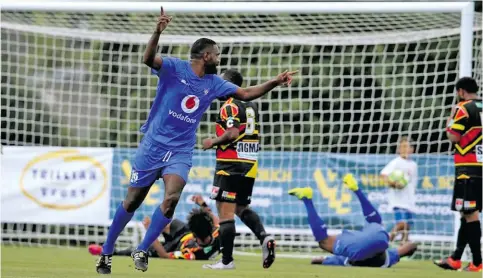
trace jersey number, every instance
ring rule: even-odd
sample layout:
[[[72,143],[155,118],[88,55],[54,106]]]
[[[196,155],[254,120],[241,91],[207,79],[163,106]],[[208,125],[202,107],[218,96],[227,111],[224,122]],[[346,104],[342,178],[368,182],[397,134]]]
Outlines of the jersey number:
[[[246,116],[247,120],[246,121],[246,125],[245,134],[248,135],[252,135],[255,131],[255,112],[252,107],[248,107],[247,109],[246,107]]]

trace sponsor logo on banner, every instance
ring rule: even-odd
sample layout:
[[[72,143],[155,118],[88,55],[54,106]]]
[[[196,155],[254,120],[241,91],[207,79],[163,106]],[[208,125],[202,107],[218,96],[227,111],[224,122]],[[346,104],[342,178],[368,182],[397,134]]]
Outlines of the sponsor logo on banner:
[[[108,180],[107,171],[103,165],[93,157],[79,154],[77,150],[60,150],[47,153],[33,158],[25,167],[22,171],[20,182],[20,187],[23,194],[34,202],[43,207],[62,210],[75,209],[86,206],[100,198],[106,191],[108,187]]]
[[[7,147],[3,158],[5,165],[1,170],[2,178],[9,181],[2,189],[2,221],[10,222],[43,223],[81,224],[105,224],[109,219],[109,208],[113,151],[108,148],[67,148],[23,147]]]
[[[463,199],[459,198],[458,197],[455,201],[455,209],[459,211],[460,210],[463,208]]]
[[[261,217],[272,220],[266,225],[275,228],[307,229],[306,223],[295,221],[300,213],[300,205],[291,205],[293,200],[286,192],[294,186],[311,186],[314,190],[314,204],[318,210],[326,215],[328,228],[338,227],[348,229],[358,229],[366,223],[361,211],[359,203],[352,192],[341,185],[341,178],[348,173],[353,173],[370,201],[379,212],[385,223],[390,226],[394,224],[394,205],[390,201],[390,192],[378,173],[395,156],[391,155],[372,155],[284,152],[264,151],[256,178],[256,184],[250,197],[251,207],[255,208]],[[412,209],[414,226],[412,230],[414,235],[448,236],[454,233],[454,213],[451,208],[454,174],[453,156],[448,155],[415,155],[414,159],[419,166],[421,174],[418,179],[414,203]],[[228,201],[227,197],[235,201],[238,197],[213,186],[213,176],[222,172],[216,172],[214,154],[201,151],[194,151],[193,164],[189,176],[189,181],[185,188],[185,197],[180,200],[176,212],[176,218],[185,219],[196,205],[192,200],[192,195],[202,195],[209,206],[213,208],[216,202],[208,197],[219,196]],[[135,153],[134,149],[116,149],[114,171],[113,196],[118,196],[111,203],[110,216],[113,217],[119,202],[123,197],[117,193],[125,189],[129,181],[131,169],[129,160]],[[152,210],[161,203],[164,195],[163,184],[159,181],[153,185],[148,197],[134,217],[138,221],[142,221],[143,216],[152,214]],[[237,142],[237,149],[248,155],[255,153],[255,144],[238,144],[256,142]],[[431,167],[435,161],[439,164],[437,168]],[[274,217],[273,211],[282,212]],[[460,200],[461,210],[465,200]],[[438,223],[438,225],[427,225],[427,223]],[[242,223],[237,219],[237,225]]]

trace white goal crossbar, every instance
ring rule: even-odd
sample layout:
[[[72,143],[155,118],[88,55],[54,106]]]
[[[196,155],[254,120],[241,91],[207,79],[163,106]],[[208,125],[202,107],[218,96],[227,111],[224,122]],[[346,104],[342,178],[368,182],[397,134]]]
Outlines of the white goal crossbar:
[[[412,12],[461,12],[460,37],[460,76],[469,76],[471,73],[474,9],[473,1],[461,2],[393,2],[388,3],[374,2],[256,2],[149,2],[62,2],[40,1],[5,1],[0,4],[3,11],[29,11],[74,12],[100,12],[105,13],[128,12],[132,13],[141,12],[158,12],[161,6],[173,13],[179,12],[192,13],[252,13],[256,12],[271,13],[315,13],[319,12],[330,13],[389,13]]]

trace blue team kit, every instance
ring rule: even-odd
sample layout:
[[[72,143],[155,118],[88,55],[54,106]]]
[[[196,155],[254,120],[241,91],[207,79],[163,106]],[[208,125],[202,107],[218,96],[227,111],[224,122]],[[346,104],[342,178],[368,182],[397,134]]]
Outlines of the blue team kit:
[[[141,130],[145,135],[139,146],[134,158],[130,184],[134,187],[142,187],[149,186],[165,174],[177,174],[187,181],[188,175],[192,165],[192,156],[196,141],[196,131],[203,114],[210,106],[213,100],[226,97],[234,94],[239,87],[214,74],[207,74],[201,78],[193,72],[189,61],[168,57],[163,57],[162,67],[158,70],[152,69],[152,74],[159,77],[156,93],[149,116]]]
[[[398,262],[400,258],[397,249],[393,248],[389,248],[389,236],[382,225],[378,223],[368,223],[361,231],[351,230],[343,230],[343,232],[337,236],[333,252],[335,256],[330,256],[325,259],[322,264],[325,265],[350,266],[350,261],[362,261],[366,259],[371,258],[380,253],[385,252],[386,254],[386,261],[382,267],[390,267]]]

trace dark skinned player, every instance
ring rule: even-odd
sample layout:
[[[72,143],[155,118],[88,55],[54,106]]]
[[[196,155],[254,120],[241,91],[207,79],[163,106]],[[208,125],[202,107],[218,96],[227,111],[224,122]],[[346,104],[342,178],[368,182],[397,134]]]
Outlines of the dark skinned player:
[[[156,208],[151,218],[152,222],[141,243],[132,254],[135,269],[143,271],[148,270],[148,257],[147,250],[171,221],[176,207],[188,177],[192,164],[192,156],[196,141],[196,131],[203,114],[210,106],[213,100],[230,96],[243,100],[251,100],[261,97],[276,87],[290,83],[295,72],[284,71],[275,78],[260,85],[245,88],[241,88],[216,75],[220,57],[220,51],[216,43],[212,39],[202,38],[194,42],[190,50],[190,62],[171,57],[163,57],[156,54],[160,36],[172,19],[161,7],[161,13],[153,33],[146,48],[143,59],[144,64],[151,68],[151,73],[159,78],[155,97],[147,120],[140,130],[144,135],[135,155],[127,194],[123,202],[119,204],[110,227],[101,255],[96,264],[96,271],[101,274],[110,274],[115,243],[119,235],[142,203],[155,181],[162,178],[165,186],[164,198],[160,206]]]
[[[203,149],[209,149],[216,146],[216,166],[211,198],[216,201],[220,222],[220,237],[222,248],[222,259],[214,264],[205,264],[203,268],[222,270],[235,268],[233,257],[233,248],[236,231],[235,224],[235,214],[249,227],[259,240],[262,248],[262,264],[263,268],[269,268],[275,259],[275,242],[272,236],[266,234],[264,227],[257,213],[249,207],[258,167],[259,137],[258,110],[257,105],[252,102],[244,102],[230,98],[222,105],[216,124],[216,138],[208,138],[203,141]],[[234,70],[227,70],[222,77],[232,82],[238,86],[242,85],[243,79],[241,74]]]
[[[473,78],[467,77],[463,77],[456,82],[455,89],[457,93],[458,103],[454,109],[447,123],[447,136],[454,146],[455,180],[451,210],[460,212],[461,216],[461,222],[457,239],[456,248],[452,255],[442,260],[433,262],[441,268],[451,270],[458,270],[462,268],[461,258],[467,244],[469,245],[473,258],[472,262],[462,269],[463,271],[474,272],[482,272],[481,241],[481,233],[480,214],[482,210],[482,166],[483,158],[482,135],[482,112],[483,104],[481,98],[478,97],[478,87],[476,82]]]

